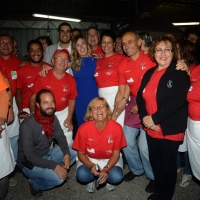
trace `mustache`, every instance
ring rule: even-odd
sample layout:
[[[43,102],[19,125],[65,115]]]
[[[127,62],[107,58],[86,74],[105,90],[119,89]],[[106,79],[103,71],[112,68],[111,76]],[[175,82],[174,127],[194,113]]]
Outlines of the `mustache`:
[[[49,109],[54,110],[56,109],[52,107],[51,107],[46,109],[47,110],[51,110]]]

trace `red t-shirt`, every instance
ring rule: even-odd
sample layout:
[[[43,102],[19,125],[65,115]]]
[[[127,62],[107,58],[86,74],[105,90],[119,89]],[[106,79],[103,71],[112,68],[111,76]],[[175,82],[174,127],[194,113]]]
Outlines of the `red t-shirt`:
[[[200,65],[193,70],[190,76],[190,79],[191,85],[187,95],[187,100],[189,103],[188,108],[188,112],[189,116],[192,120],[199,121],[200,121]]]
[[[192,72],[197,66],[196,67],[195,63],[193,63],[189,66],[190,72],[191,74]]]
[[[22,107],[25,108],[29,108],[29,101],[31,94],[32,94],[31,89],[34,85],[37,77],[38,77],[38,73],[41,71],[43,63],[49,66],[52,66],[47,63],[43,62],[42,62],[40,66],[36,67],[32,66],[29,62],[25,62],[25,65],[20,67],[17,71],[18,76],[17,81],[17,88],[20,88],[22,91],[22,100],[23,102]]]
[[[119,85],[124,85],[128,84],[130,88],[131,92],[131,93],[133,96],[137,96],[137,93],[141,84],[141,81],[143,77],[147,70],[155,66],[156,65],[150,58],[148,54],[149,53],[144,53],[142,50],[139,56],[135,61],[130,59],[129,57],[125,58],[118,66]]]
[[[103,130],[99,131],[94,125],[94,121],[90,121],[86,122],[79,127],[76,137],[72,146],[75,150],[82,152],[85,152],[89,157],[99,159],[108,159],[113,156],[113,151],[115,150],[119,150],[127,145],[126,142],[124,134],[121,125],[116,122],[112,120],[108,120],[106,126]]]
[[[118,65],[120,61],[122,61],[125,57],[124,55],[120,54],[115,54],[107,58],[104,57],[104,58],[97,60],[95,74],[94,74],[97,84],[98,88],[101,88],[113,86],[118,86],[119,84],[119,80],[117,72]]]
[[[77,95],[76,86],[75,80],[74,77],[67,73],[66,72],[64,76],[62,79],[58,80],[54,75],[52,70],[49,70],[47,75],[46,73],[46,78],[44,77],[40,77],[40,76],[37,78],[34,86],[31,90],[34,94],[36,94],[42,89],[47,89],[52,91],[54,95],[56,103],[56,111],[60,111],[66,108],[69,104],[69,100],[75,100]]]
[[[11,54],[9,58],[5,60],[1,55],[0,58],[1,56],[0,61],[0,70],[4,76],[4,77],[8,79],[11,87],[12,92],[12,96],[14,97],[16,93],[17,83],[17,70],[19,66],[20,62],[19,58],[16,56],[12,54]]]
[[[154,114],[157,110],[157,105],[156,96],[159,80],[160,82],[160,79],[165,72],[167,68],[164,69],[159,71],[157,70],[155,70],[150,80],[144,89],[142,94],[145,101],[147,111],[149,115],[150,115]],[[160,124],[157,125],[160,127],[160,131],[156,131],[149,129],[145,128],[147,134],[154,138],[162,139],[166,139],[174,141],[183,141],[184,137],[184,133],[169,135],[164,136],[161,129]]]
[[[95,58],[100,59],[104,57],[104,54],[102,50],[101,46],[97,46],[99,47],[96,49],[91,51],[92,54]]]

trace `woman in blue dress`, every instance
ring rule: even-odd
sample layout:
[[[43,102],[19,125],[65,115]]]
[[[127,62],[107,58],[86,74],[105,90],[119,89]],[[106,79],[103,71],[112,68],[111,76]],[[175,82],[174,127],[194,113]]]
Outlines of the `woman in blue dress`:
[[[94,72],[96,68],[96,63],[97,59],[92,57],[90,48],[86,41],[82,36],[78,36],[73,39],[72,46],[72,50],[71,59],[72,63],[71,67],[73,72],[73,75],[76,81],[76,84],[78,96],[76,98],[76,109],[75,109],[79,126],[84,122],[84,118],[87,108],[87,106],[92,99],[98,96],[98,90],[96,82],[94,76]]]

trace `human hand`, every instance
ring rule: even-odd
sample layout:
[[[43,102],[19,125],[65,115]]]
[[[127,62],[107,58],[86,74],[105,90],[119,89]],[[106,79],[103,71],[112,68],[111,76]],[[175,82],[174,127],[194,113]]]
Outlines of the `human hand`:
[[[134,114],[138,114],[138,108],[137,104],[135,105],[134,105],[130,112]]]
[[[69,129],[67,131],[69,132],[73,130],[73,127],[72,120],[71,120],[67,118],[64,120],[64,121],[63,125],[67,128]]]
[[[177,70],[179,70],[186,71],[188,75],[190,74],[190,70],[188,66],[186,64],[184,60],[179,60],[178,62],[177,60],[176,69]]]
[[[19,110],[18,117],[20,119],[24,119],[29,116],[31,115],[25,111],[21,110],[20,112]]]
[[[160,127],[159,126],[154,124],[155,125],[152,125],[149,129],[156,131],[160,131]]]
[[[117,118],[125,108],[126,104],[126,101],[123,99],[115,103],[114,107],[113,116],[112,118]]]
[[[64,180],[66,180],[68,174],[64,166],[62,166],[59,164],[57,164],[56,168],[54,170],[57,175],[58,175],[59,179]]]
[[[151,116],[149,115],[145,116],[143,119],[143,123],[145,127],[149,129],[151,127],[154,125],[155,125],[153,121]]]
[[[108,174],[104,169],[102,170],[101,171],[99,177],[102,177],[98,183],[100,184],[104,184],[107,180],[108,178]]]
[[[96,168],[96,164],[92,164],[94,165],[90,168],[91,170],[91,174],[93,174],[95,176],[99,176],[100,174],[100,173]]]
[[[70,165],[70,155],[68,154],[66,154],[63,159],[64,167],[67,171],[69,171]]]

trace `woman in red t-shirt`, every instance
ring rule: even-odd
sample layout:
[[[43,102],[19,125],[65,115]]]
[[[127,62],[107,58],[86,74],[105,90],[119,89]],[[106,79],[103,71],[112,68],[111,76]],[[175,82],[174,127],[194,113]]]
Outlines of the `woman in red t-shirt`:
[[[97,83],[99,96],[104,97],[107,101],[112,111],[113,111],[115,102],[115,97],[117,93],[118,89],[119,82],[118,75],[117,71],[118,65],[125,57],[123,54],[115,53],[115,46],[116,38],[115,34],[111,30],[107,30],[107,31],[102,32],[100,38],[101,46],[104,53],[104,58],[97,60],[96,68],[95,73],[94,75]],[[119,115],[116,121],[121,124],[122,128],[123,127],[124,119],[124,112]]]
[[[164,36],[155,40],[154,40],[149,50],[149,55],[158,64],[153,68],[149,69],[145,74],[138,92],[137,101],[139,113],[145,127],[147,134],[147,140],[149,152],[149,156],[155,179],[155,192],[149,196],[148,200],[171,200],[175,189],[177,173],[176,159],[177,157],[178,148],[184,137],[184,133],[187,125],[187,106],[186,97],[189,86],[189,77],[186,72],[180,70],[176,70],[176,62],[174,62],[177,58],[177,52],[176,45],[171,38]]]
[[[120,182],[123,178],[123,164],[122,159],[120,155],[120,149],[126,146],[126,142],[124,134],[121,126],[117,123],[111,119],[112,113],[108,104],[106,100],[101,97],[97,97],[89,103],[85,117],[86,122],[80,126],[73,144],[72,148],[78,151],[78,155],[76,177],[79,182],[87,183],[87,192],[95,192],[95,181],[101,185],[107,182],[106,189],[110,191],[114,189],[114,185]]]

